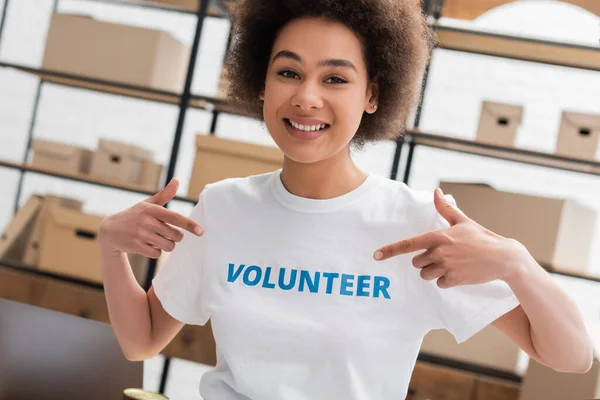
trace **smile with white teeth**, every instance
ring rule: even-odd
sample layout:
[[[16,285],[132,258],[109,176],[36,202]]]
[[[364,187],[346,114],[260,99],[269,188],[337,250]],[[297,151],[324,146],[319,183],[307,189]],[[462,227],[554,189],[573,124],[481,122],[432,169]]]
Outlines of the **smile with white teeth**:
[[[295,128],[302,131],[307,131],[307,132],[311,131],[315,131],[323,129],[328,126],[326,125],[328,124],[315,125],[309,126],[305,126],[297,123],[289,119],[287,121]]]

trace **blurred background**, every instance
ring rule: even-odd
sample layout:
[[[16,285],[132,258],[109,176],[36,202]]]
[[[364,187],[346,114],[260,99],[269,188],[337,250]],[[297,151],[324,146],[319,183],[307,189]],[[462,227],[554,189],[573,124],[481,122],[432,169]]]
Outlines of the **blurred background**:
[[[142,1],[50,0],[0,0],[0,95],[0,231],[9,229],[18,209],[23,210],[32,196],[58,196],[81,201],[79,212],[99,216],[115,213],[140,201],[172,175],[181,180],[179,197],[169,207],[184,214],[190,213],[199,189],[189,184],[221,176],[212,169],[232,160],[220,160],[209,168],[201,165],[200,154],[222,145],[238,160],[259,149],[244,144],[275,147],[263,125],[238,113],[220,97],[221,73],[231,27],[223,5],[210,3],[199,33],[196,7],[188,1],[146,2]],[[577,265],[559,265],[551,276],[572,296],[591,325],[600,319],[600,154],[600,22],[598,0],[567,2],[546,0],[479,2],[451,0],[423,2],[432,24],[439,28],[442,47],[435,50],[427,78],[422,107],[414,117],[405,141],[378,143],[354,154],[358,165],[367,171],[404,181],[414,189],[433,190],[442,182],[486,184],[501,192],[564,201],[553,216],[537,216],[557,229],[548,262],[563,257],[554,253],[559,246],[579,253]],[[76,79],[81,73],[69,68],[69,60],[84,56],[55,47],[50,48],[49,30],[54,13],[91,16],[95,20],[133,27],[147,28],[182,44],[181,53],[168,55],[170,60],[182,56],[181,75],[171,79],[177,86],[167,86],[159,82],[132,83],[108,77]],[[200,375],[212,367],[193,357],[170,357],[166,375],[164,355],[145,362],[144,387],[178,399],[196,399]],[[495,355],[483,359],[459,357],[452,363],[454,349],[441,337],[428,342],[429,363],[466,371],[476,365],[495,379],[504,379],[519,390],[528,367],[526,358],[513,349],[517,362],[494,362]],[[149,161],[162,167],[159,175],[142,184],[141,180],[118,181],[113,165],[110,175],[102,176],[101,158],[114,161],[114,154],[137,161],[126,169],[147,168]],[[78,160],[70,171],[34,160],[34,147],[48,157],[82,157],[81,148],[95,153],[91,168],[85,171]],[[595,138],[595,148],[575,143],[577,138],[567,138],[569,127],[561,128],[565,110],[590,125],[586,138]],[[55,280],[74,272],[23,263],[23,254],[7,260],[12,274],[18,267],[46,271],[39,276]],[[98,291],[101,286],[91,275],[76,276],[70,283]],[[199,41],[191,83],[186,89],[185,76],[190,70],[186,55],[192,54],[197,32]],[[566,137],[575,153],[559,155],[559,131]],[[510,119],[482,133],[486,117],[496,125],[499,112]],[[470,3],[486,4],[491,8],[477,16]],[[87,58],[100,51],[91,42],[83,45]],[[510,141],[489,138],[512,128]],[[462,208],[463,188],[455,187],[458,206]],[[204,142],[195,136],[213,137],[230,142]],[[87,29],[67,21],[63,21],[63,29]],[[152,66],[141,61],[133,70],[139,71]],[[52,148],[48,141],[77,148]],[[59,71],[59,75],[43,75],[47,71]],[[138,147],[151,153],[142,156]],[[478,207],[465,200],[465,207]],[[535,208],[551,209],[546,203]],[[498,49],[502,56],[489,55]],[[485,109],[483,101],[494,102]],[[176,136],[181,142],[173,149]],[[167,58],[165,50],[155,50]]]

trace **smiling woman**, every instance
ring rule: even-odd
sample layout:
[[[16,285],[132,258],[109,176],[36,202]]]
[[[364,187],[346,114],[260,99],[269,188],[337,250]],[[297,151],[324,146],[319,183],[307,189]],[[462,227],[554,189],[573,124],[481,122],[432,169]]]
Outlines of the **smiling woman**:
[[[205,186],[189,219],[162,208],[177,193],[177,180],[151,198],[103,221],[99,238],[103,256],[104,286],[113,327],[128,358],[143,359],[158,353],[186,323],[203,325],[210,319],[217,346],[217,367],[202,377],[200,391],[204,398],[246,400],[325,399],[329,400],[398,399],[405,397],[422,339],[432,329],[448,329],[460,343],[492,323],[535,359],[559,370],[582,372],[590,369],[591,351],[579,313],[521,244],[480,227],[460,211],[451,197],[413,189],[404,184],[361,171],[352,159],[350,146],[402,135],[410,112],[417,104],[421,79],[431,51],[432,37],[416,0],[238,0],[232,10],[234,28],[228,62],[229,94],[265,122],[267,130],[284,154],[283,168],[271,173],[228,179]],[[162,251],[172,251],[147,294],[134,282],[125,251],[158,257]],[[184,234],[172,227],[173,223],[187,230]],[[422,250],[412,260],[406,255]]]

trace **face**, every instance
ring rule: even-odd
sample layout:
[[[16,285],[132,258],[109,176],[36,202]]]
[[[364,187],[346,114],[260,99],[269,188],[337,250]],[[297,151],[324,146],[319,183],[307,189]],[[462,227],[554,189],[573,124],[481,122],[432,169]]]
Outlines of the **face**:
[[[263,112],[266,125],[272,137],[287,158],[300,163],[315,163],[348,152],[349,144],[357,130],[364,112],[374,113],[376,102],[376,86],[368,82],[366,66],[360,41],[356,34],[343,24],[315,18],[305,18],[292,21],[281,30],[276,39],[271,53],[264,91],[260,97],[264,101]]]

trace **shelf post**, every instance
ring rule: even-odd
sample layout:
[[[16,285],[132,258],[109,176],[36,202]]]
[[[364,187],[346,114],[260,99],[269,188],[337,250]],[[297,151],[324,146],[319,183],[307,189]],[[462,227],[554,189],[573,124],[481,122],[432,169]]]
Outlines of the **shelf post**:
[[[0,16],[0,42],[1,44],[1,40],[4,26],[8,9],[8,6],[9,0],[5,0],[3,8],[2,13]],[[1,50],[1,45],[0,48]]]

